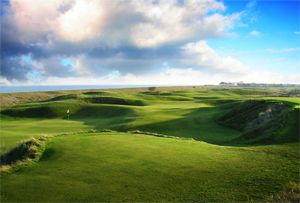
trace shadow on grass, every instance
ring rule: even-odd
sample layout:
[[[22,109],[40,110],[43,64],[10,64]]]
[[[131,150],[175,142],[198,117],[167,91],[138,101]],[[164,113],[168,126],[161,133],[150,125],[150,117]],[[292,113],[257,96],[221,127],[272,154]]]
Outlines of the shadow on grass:
[[[80,121],[87,125],[92,126],[97,130],[106,129],[110,129],[124,132],[132,130],[140,130],[155,133],[160,133],[165,135],[188,138],[192,138],[196,140],[203,141],[214,144],[226,145],[230,145],[230,141],[238,137],[240,133],[232,129],[220,125],[215,122],[216,117],[225,112],[230,108],[232,104],[227,103],[213,107],[204,107],[192,109],[192,112],[185,114],[180,118],[172,119],[167,121],[155,122],[144,125],[131,125],[139,119],[139,115],[132,108],[126,108],[126,112],[119,109],[115,109],[116,112],[110,112],[109,108],[105,114],[105,115],[98,112],[100,116],[95,116],[95,112],[82,109],[83,112],[78,112],[80,116],[69,117],[72,120]],[[167,109],[165,113],[167,114],[170,109]],[[151,115],[149,112],[149,118],[151,121]],[[89,116],[93,114],[93,117]]]
[[[40,161],[45,161],[53,159],[57,153],[55,149],[53,148],[46,148],[40,159]]]
[[[237,100],[229,100],[225,102],[223,100],[219,102],[214,101],[211,103],[212,107],[193,108],[191,112],[182,115],[180,118],[172,119],[165,121],[155,121],[151,122],[151,115],[149,112],[149,119],[150,123],[142,125],[134,124],[140,118],[138,114],[135,113],[134,109],[127,108],[125,112],[118,114],[111,114],[115,116],[96,117],[92,118],[86,115],[84,119],[78,119],[87,125],[94,126],[94,128],[98,130],[106,128],[124,132],[134,130],[139,130],[145,132],[162,134],[164,135],[188,138],[192,138],[199,141],[204,141],[208,143],[227,146],[254,146],[276,144],[287,143],[295,140],[293,135],[290,135],[296,125],[296,121],[294,116],[290,117],[288,124],[292,129],[286,129],[285,132],[281,132],[281,138],[277,139],[277,134],[267,134],[262,132],[258,132],[255,139],[245,140],[242,131],[239,131],[234,128],[220,124],[216,122],[219,118],[232,110],[236,106],[240,105],[241,101]],[[161,111],[166,115],[171,109],[162,109]],[[267,129],[269,129],[277,123],[273,123],[264,127]],[[243,122],[238,120],[234,122]]]
[[[240,133],[234,130],[220,125],[215,122],[216,117],[220,114],[224,113],[226,110],[225,108],[217,107],[202,107],[196,109],[189,113],[182,116],[181,118],[160,122],[151,123],[146,125],[136,126],[135,129],[151,132],[159,133],[172,136],[183,137],[188,138],[192,138],[199,141],[204,141],[212,144],[229,145],[230,141],[238,137]]]
[[[86,125],[93,126],[95,130],[109,129],[121,131],[125,131],[124,128],[126,126],[131,122],[139,118],[133,108],[129,107],[117,106],[108,106],[92,105],[94,106],[89,106],[82,108],[78,111],[70,116],[70,120],[78,121],[82,122]]]

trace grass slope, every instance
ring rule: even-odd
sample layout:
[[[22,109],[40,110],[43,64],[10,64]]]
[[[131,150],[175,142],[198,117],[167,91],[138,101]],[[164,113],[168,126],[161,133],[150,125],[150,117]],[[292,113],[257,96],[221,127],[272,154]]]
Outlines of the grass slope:
[[[111,133],[95,133],[56,137],[50,141],[44,154],[39,163],[34,166],[25,167],[12,174],[6,174],[2,176],[2,201],[57,201],[62,202],[77,201],[203,201],[260,201],[266,199],[272,194],[277,192],[290,181],[297,181],[299,164],[296,160],[300,157],[296,153],[299,149],[296,144],[281,146],[239,148],[218,146],[192,140],[185,140],[173,138],[162,138],[145,135],[141,135],[113,132]]]
[[[280,142],[292,142],[296,141],[299,142],[299,127],[300,123],[299,118],[299,109],[294,107],[294,105],[285,102],[262,100],[248,100],[237,105],[228,112],[218,118],[218,122],[223,125],[231,127],[239,130],[243,132],[240,137],[236,139],[237,143],[243,141],[247,143],[253,143],[266,144]]]

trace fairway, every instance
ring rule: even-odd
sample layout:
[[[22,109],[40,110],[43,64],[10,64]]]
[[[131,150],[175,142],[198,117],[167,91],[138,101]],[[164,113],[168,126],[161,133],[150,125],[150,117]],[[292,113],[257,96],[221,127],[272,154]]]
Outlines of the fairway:
[[[7,168],[2,162],[1,183],[1,202],[77,202],[88,201],[92,202],[115,201],[143,202],[147,201],[178,202],[206,201],[213,202],[251,201],[274,201],[279,198],[294,200],[298,195],[289,191],[297,191],[299,187],[299,109],[300,101],[297,95],[289,97],[281,96],[282,92],[290,90],[274,89],[248,89],[204,87],[158,88],[154,92],[146,88],[130,89],[63,91],[51,96],[46,93],[36,93],[1,94],[4,102],[14,98],[15,104],[2,103],[1,118],[1,154],[3,158],[24,140],[34,137],[48,136],[47,140],[42,140],[43,148],[39,157],[21,160]],[[33,101],[26,98],[31,94],[39,98]]]

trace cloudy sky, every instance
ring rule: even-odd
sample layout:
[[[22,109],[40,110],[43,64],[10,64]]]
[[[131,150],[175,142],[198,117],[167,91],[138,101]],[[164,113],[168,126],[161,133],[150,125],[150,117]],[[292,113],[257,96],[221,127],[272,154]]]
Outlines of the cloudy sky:
[[[277,0],[251,1],[190,0],[60,0],[1,0],[1,66],[0,85],[29,85],[116,84],[192,85],[201,84],[216,84],[222,81],[233,81],[279,83],[300,83],[300,1],[296,0],[283,1]]]

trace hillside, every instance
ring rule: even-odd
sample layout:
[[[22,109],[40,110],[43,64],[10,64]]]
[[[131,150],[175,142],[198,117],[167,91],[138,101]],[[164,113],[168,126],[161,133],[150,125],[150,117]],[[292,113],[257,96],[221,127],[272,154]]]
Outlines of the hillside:
[[[174,88],[96,90],[34,93],[10,94],[10,100],[18,101],[14,103],[1,104],[1,202],[40,201],[74,202],[83,201],[216,201],[221,202],[244,201],[275,201],[281,198],[292,200],[298,199],[295,192],[299,186],[299,113],[300,99],[292,95],[283,98],[284,89],[251,89],[204,87],[172,87]],[[21,142],[32,137],[39,138],[34,141]],[[36,94],[38,99],[27,100],[30,96]]]
[[[237,142],[255,143],[266,144],[280,142],[291,142],[295,141],[299,142],[299,114],[299,108],[294,108],[292,104],[280,101],[252,100],[247,100],[237,105],[232,109],[224,115],[223,115],[218,119],[218,123],[238,130],[242,132],[239,138],[236,139]]]

